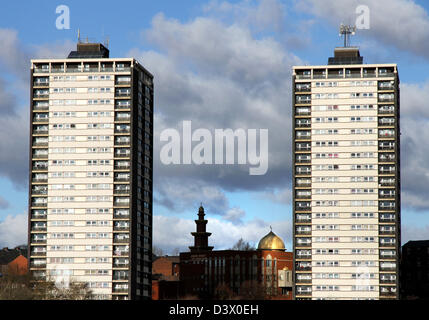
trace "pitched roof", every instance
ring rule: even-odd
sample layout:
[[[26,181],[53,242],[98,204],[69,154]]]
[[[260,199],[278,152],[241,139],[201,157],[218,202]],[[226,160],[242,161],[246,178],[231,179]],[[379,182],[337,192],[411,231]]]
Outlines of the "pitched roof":
[[[419,240],[415,241],[408,241],[405,245],[404,243],[403,247],[428,247],[429,245],[429,240]]]
[[[18,250],[14,249],[8,250],[10,249],[4,249],[0,251],[0,265],[6,265],[13,261],[14,260],[19,256],[21,255],[21,252]]]

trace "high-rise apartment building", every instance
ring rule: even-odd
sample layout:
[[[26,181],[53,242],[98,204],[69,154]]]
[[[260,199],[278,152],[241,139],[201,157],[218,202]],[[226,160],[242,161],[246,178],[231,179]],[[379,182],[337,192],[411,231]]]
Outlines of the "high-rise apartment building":
[[[109,58],[109,50],[101,44],[89,43],[78,43],[76,51],[72,51],[67,59],[31,60],[30,153],[29,225],[29,251],[30,269],[36,278],[45,279],[86,282],[98,299],[143,299],[151,297],[152,202],[153,76],[133,58]]]
[[[397,299],[399,291],[398,284],[398,267],[400,255],[400,141],[399,118],[399,78],[396,64],[364,64],[358,48],[354,47],[335,48],[335,56],[329,59],[328,65],[314,66],[298,66],[293,68],[293,186],[294,276],[295,286],[294,295],[296,299]]]

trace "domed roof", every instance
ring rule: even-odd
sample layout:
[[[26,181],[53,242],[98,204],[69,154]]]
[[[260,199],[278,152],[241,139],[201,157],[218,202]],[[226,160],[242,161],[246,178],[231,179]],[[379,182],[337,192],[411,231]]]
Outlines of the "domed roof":
[[[276,235],[276,234],[271,231],[270,232],[260,240],[258,246],[258,250],[278,250],[285,251],[285,245],[282,239]]]

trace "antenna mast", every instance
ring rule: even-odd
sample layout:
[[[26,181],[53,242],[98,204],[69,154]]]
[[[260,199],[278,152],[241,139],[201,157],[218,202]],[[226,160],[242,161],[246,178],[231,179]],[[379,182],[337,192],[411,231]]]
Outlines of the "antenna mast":
[[[340,27],[340,34],[339,32],[340,37],[344,36],[344,47],[349,47],[350,45],[350,37],[351,35],[355,35],[356,31],[356,26],[347,25],[341,24]]]

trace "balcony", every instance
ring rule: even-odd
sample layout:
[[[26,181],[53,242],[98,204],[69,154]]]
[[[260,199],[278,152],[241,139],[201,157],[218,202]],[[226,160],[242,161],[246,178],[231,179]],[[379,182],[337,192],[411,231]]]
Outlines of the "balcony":
[[[301,262],[302,263],[298,263],[295,268],[296,271],[311,271],[312,269],[311,264],[309,263],[307,264],[306,262],[305,264]]]
[[[117,72],[130,72],[131,70],[131,68],[129,64],[128,65],[126,64],[117,64],[115,70]]]
[[[393,90],[395,89],[394,85],[394,81],[379,81],[378,84],[378,90]]]
[[[130,97],[131,95],[131,90],[120,89],[115,91],[115,97],[124,98]]]
[[[393,129],[385,129],[383,130],[379,130],[378,134],[379,138],[395,138],[395,130]]]
[[[311,151],[311,147],[310,143],[297,143],[295,146],[295,150],[298,152],[300,152]]]
[[[385,193],[381,194],[380,192],[379,197],[381,199],[385,199],[394,198],[395,196],[395,192],[390,192],[392,193]]]
[[[34,213],[31,215],[31,219],[36,219],[43,220],[47,218],[47,214],[45,212],[44,214],[40,213]]]
[[[130,133],[130,126],[115,126],[115,131],[114,131],[115,133],[124,134]]]
[[[395,110],[394,106],[390,106],[380,105],[378,109],[378,113],[381,114],[394,114]]]
[[[297,83],[295,87],[295,91],[298,92],[310,92],[311,90],[311,83]]]
[[[113,239],[113,242],[116,243],[129,243],[129,239],[130,240],[128,235],[126,236],[125,237],[125,233],[124,235],[115,235]]]
[[[125,174],[115,174],[114,179],[115,182],[129,182],[130,180],[130,176],[131,175],[123,173]]]
[[[298,163],[311,163],[311,158],[310,156],[306,157],[301,156],[297,156],[295,162]]]
[[[44,78],[38,77],[36,78],[34,78],[33,85],[35,87],[42,87],[49,86],[49,78],[47,77],[42,77]]]
[[[115,209],[114,212],[114,219],[129,219],[130,215],[129,210],[125,209]]]
[[[297,131],[296,134],[296,139],[311,139],[311,132],[309,131]]]
[[[31,204],[32,207],[47,207],[47,200],[48,199],[44,198],[42,199],[47,199],[45,200],[37,200],[37,198],[34,198]],[[46,226],[45,227],[46,229]]]
[[[116,101],[115,108],[116,109],[130,109],[131,107],[131,103],[128,101]]]
[[[46,222],[39,222],[37,223],[33,223],[31,226],[31,230],[34,231],[46,231],[47,229],[47,227]]]
[[[390,70],[386,69],[379,69],[378,77],[393,77],[395,76],[394,71],[389,69]]]
[[[395,239],[394,239],[390,241],[381,241],[385,238],[381,238],[379,243],[379,247],[395,247],[396,244]],[[389,271],[397,269],[394,267],[385,267],[384,270],[382,266],[380,266],[380,270],[385,271]]]
[[[300,238],[299,240],[298,238],[295,244],[296,247],[311,247],[311,238]]]
[[[396,254],[394,250],[380,250],[379,258],[382,259],[392,259],[396,258]]]
[[[126,161],[128,162],[122,161],[115,161],[114,169],[119,170],[126,170],[130,169],[130,162]]]
[[[46,161],[34,161],[33,163],[32,170],[37,171],[43,171],[48,169],[48,162]]]
[[[311,96],[309,95],[296,95],[296,98],[295,103],[298,104],[310,104],[311,102]]]
[[[113,278],[111,278],[115,281],[128,281],[129,279],[128,275],[113,275]]]
[[[130,226],[128,222],[118,221],[116,221],[113,228],[114,231],[128,231],[130,228]]]
[[[380,166],[379,169],[379,174],[394,174],[395,172],[395,167],[393,166]]]
[[[311,126],[311,121],[309,120],[297,120],[295,124],[296,128],[310,128]]]
[[[311,168],[309,167],[299,166],[297,167],[296,168],[296,175],[310,175],[311,173]]]
[[[396,279],[380,279],[380,284],[396,284]]]
[[[130,154],[130,149],[115,149],[114,157],[119,158],[123,157],[124,158],[130,157],[131,153]]]
[[[327,75],[326,77],[326,71],[324,70],[314,70],[313,75],[313,79],[326,79]]]
[[[33,158],[42,159],[46,159],[48,158],[48,154],[47,150],[46,152],[39,151],[41,150],[39,149],[36,150],[35,149],[32,155]]]
[[[33,106],[33,109],[36,111],[44,111],[49,110],[49,103],[40,101],[36,101]]]
[[[49,97],[49,92],[45,92],[47,93],[35,93],[33,96],[34,99],[48,99]]]
[[[311,70],[297,70],[296,75],[296,79],[311,79]]]
[[[45,237],[32,237],[30,240],[31,243],[40,244],[46,244],[47,242],[47,238]]]
[[[378,126],[394,126],[395,124],[395,118],[391,117],[386,117],[388,118],[379,118],[378,124],[380,125]]]
[[[392,266],[380,266],[380,271],[396,271],[396,267]]]
[[[49,65],[47,64],[45,65],[43,65],[35,66],[33,70],[33,73],[49,73]]]
[[[378,97],[378,102],[385,103],[393,103],[395,100],[394,94],[379,94]]]
[[[32,190],[32,194],[35,195],[46,195],[48,194],[48,190],[47,186],[41,186],[35,185],[37,186],[33,186]]]
[[[116,77],[115,84],[118,85],[126,85],[130,86],[131,84],[131,77]]]
[[[380,202],[379,205],[379,210],[388,211],[393,211],[397,208],[396,207],[394,202]]]
[[[31,251],[30,256],[46,256],[46,250],[42,251]]]
[[[366,78],[376,78],[376,69],[374,68],[364,68],[363,71],[363,77]]]
[[[308,215],[297,214],[296,217],[296,223],[310,223],[311,221],[311,217],[312,216]]]
[[[305,191],[301,190],[297,192],[296,193],[295,198],[298,199],[311,199],[311,191]]]
[[[35,127],[33,130],[33,134],[44,134],[42,135],[48,134],[48,128],[47,126],[45,127]]]
[[[128,194],[130,193],[130,189],[129,185],[116,185],[114,189],[114,194]]]
[[[312,231],[311,233],[311,230],[296,230],[295,234],[298,235],[311,235]]]
[[[31,145],[36,146],[48,146],[48,142],[49,142],[48,138],[34,138],[33,140],[33,144]]]
[[[345,77],[348,78],[359,78],[363,77],[361,75],[361,69],[346,69]]]
[[[131,141],[130,137],[128,136],[124,137],[116,137],[115,140],[115,145],[130,145]]]
[[[295,204],[295,209],[298,211],[307,211],[311,210],[311,203],[309,202],[298,202],[298,200]]]
[[[395,230],[382,230],[382,228],[379,232],[379,235],[393,235],[391,236],[395,235]]]
[[[396,159],[396,155],[393,153],[380,153],[379,156],[379,162],[394,162]]]
[[[297,250],[296,253],[296,258],[299,259],[311,259],[311,250]]]
[[[129,266],[129,260],[125,258],[114,258],[113,261],[113,267],[116,268],[128,268]]]
[[[389,222],[395,222],[395,215],[393,214],[387,213],[389,214],[384,213],[382,214],[380,214],[379,221],[380,222],[388,223]]]
[[[113,286],[112,291],[112,293],[128,293],[128,285],[126,286],[121,287],[117,286]]]
[[[113,254],[115,256],[128,256],[129,254],[129,250],[115,250]]]

